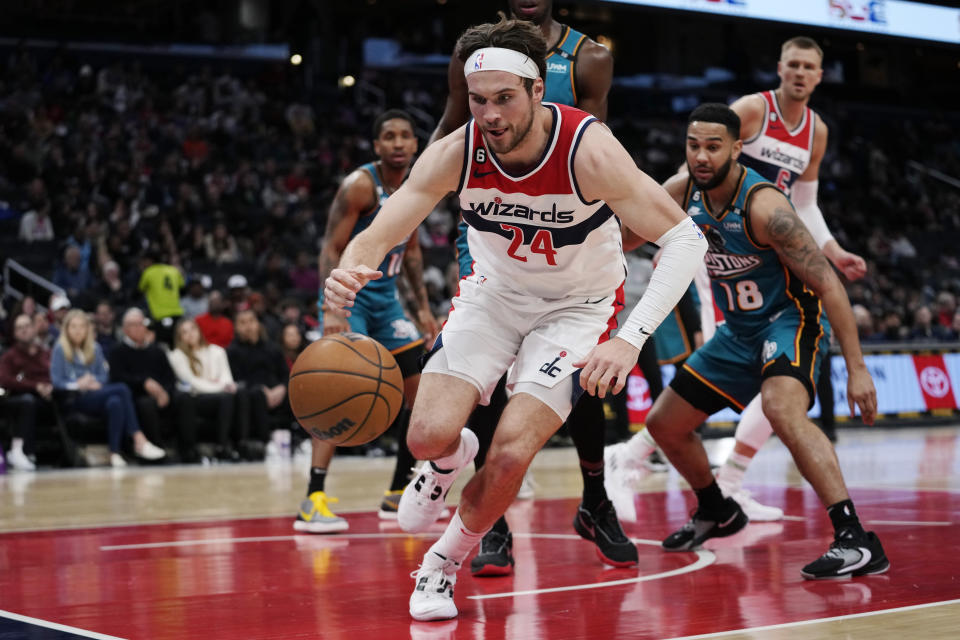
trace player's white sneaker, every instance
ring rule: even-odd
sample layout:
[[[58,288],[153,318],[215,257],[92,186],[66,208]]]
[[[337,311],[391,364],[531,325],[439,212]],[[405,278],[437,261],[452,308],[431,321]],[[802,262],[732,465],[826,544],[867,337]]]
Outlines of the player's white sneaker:
[[[639,483],[645,473],[649,473],[642,468],[643,460],[631,460],[628,455],[626,442],[604,447],[604,486],[608,497],[613,504],[620,521],[636,522],[638,518],[635,500],[636,493],[635,488]]]
[[[456,617],[458,613],[453,597],[453,588],[456,582],[456,572],[460,565],[452,560],[441,560],[434,552],[428,552],[419,569],[411,574],[416,584],[409,601],[410,616],[417,621],[443,620]]]
[[[723,494],[734,499],[741,507],[750,520],[754,522],[764,522],[781,520],[784,514],[783,510],[773,506],[763,505],[753,499],[749,491],[741,488],[717,481]]]
[[[535,498],[536,486],[532,472],[528,469],[524,475],[522,482],[517,494],[516,499],[521,500],[527,500]]]
[[[453,469],[441,470],[431,461],[424,462],[415,472],[413,477],[404,490],[399,503],[397,513],[397,521],[400,528],[408,533],[416,533],[424,531],[440,517],[445,507],[445,497],[458,475],[474,458],[479,447],[477,437],[471,430],[464,428],[461,432],[461,438],[466,446],[461,464]]]

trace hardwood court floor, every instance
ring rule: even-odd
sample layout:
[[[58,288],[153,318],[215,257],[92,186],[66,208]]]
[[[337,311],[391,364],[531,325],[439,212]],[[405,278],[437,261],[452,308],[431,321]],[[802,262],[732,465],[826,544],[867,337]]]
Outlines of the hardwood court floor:
[[[851,429],[842,431],[838,452],[862,520],[880,535],[893,566],[886,575],[842,581],[803,581],[798,568],[824,551],[831,538],[827,516],[778,441],[770,442],[751,467],[746,481],[760,501],[783,507],[789,518],[779,523],[755,523],[733,538],[709,542],[705,551],[669,554],[659,549],[659,540],[686,520],[692,502],[674,471],[645,477],[633,502],[639,521],[624,527],[638,545],[641,563],[635,569],[611,569],[598,562],[591,544],[577,538],[571,526],[580,486],[573,450],[547,449],[535,460],[536,500],[515,502],[507,515],[515,532],[516,571],[514,577],[478,579],[461,570],[456,590],[459,619],[440,623],[414,623],[408,618],[409,574],[443,526],[413,537],[378,519],[375,510],[390,473],[393,460],[337,458],[327,487],[352,525],[347,533],[327,536],[293,535],[292,514],[305,488],[306,460],[286,464],[78,470],[0,477],[0,638],[319,638],[335,640],[467,638],[471,640],[607,638],[960,638],[960,457],[957,450],[960,427],[934,429]]]

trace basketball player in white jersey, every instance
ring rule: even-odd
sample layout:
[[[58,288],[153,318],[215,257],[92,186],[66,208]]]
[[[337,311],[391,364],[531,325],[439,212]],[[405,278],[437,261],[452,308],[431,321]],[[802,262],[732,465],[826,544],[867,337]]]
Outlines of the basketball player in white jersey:
[[[450,486],[477,451],[477,437],[463,426],[477,403],[485,403],[500,377],[513,365],[506,385],[511,396],[499,423],[485,464],[464,487],[459,507],[440,539],[427,552],[415,576],[416,586],[410,600],[411,617],[418,620],[450,619],[458,614],[452,596],[457,571],[475,545],[512,502],[531,459],[564,420],[581,390],[600,395],[621,390],[644,342],[680,298],[707,250],[705,239],[684,213],[654,181],[637,169],[626,150],[595,117],[571,107],[542,104],[546,45],[538,29],[527,21],[505,20],[468,29],[457,42],[456,55],[463,60],[473,120],[426,149],[406,183],[386,201],[379,217],[347,246],[339,265],[325,282],[325,299],[330,309],[348,314],[358,290],[382,274],[371,269],[399,239],[412,231],[450,190],[458,192],[476,268],[461,284],[447,321],[423,370],[407,441],[415,458],[432,461],[420,468],[401,499],[397,522],[408,532],[422,531],[432,524]],[[645,293],[616,338],[605,340],[619,304],[625,267],[616,215],[639,236],[656,240],[664,251]]]
[[[811,96],[822,77],[823,52],[813,39],[796,36],[783,43],[777,70],[782,82],[777,89],[741,97],[730,106],[741,119],[740,137],[744,144],[739,162],[755,170],[786,194],[825,256],[852,282],[866,275],[866,263],[862,257],[844,250],[833,237],[817,204],[819,168],[827,147],[828,129],[822,118],[807,106]],[[759,504],[741,485],[749,463],[774,431],[763,413],[758,395],[745,408],[736,429],[734,449],[717,474],[718,483],[724,493],[736,499],[752,521],[780,520],[783,516],[782,508]],[[630,485],[629,474],[657,447],[649,433],[644,429],[628,442],[606,448],[608,492],[614,494],[620,517],[625,520],[636,519],[635,511],[621,506],[626,506],[624,485]],[[829,384],[830,366],[827,358],[821,370],[821,379],[826,378],[827,391],[822,391],[825,383],[817,383],[822,406],[828,393],[827,410],[832,411],[832,388]],[[713,308],[708,279],[698,274],[697,283],[703,310],[710,312]],[[704,340],[709,340],[714,325],[709,318],[703,324]]]

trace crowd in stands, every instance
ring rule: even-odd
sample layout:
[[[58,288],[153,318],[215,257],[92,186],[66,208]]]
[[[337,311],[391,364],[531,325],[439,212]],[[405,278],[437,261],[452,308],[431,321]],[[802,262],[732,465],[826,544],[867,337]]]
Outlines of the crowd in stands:
[[[125,465],[125,453],[149,460],[168,456],[196,461],[199,441],[213,443],[215,457],[226,460],[260,458],[271,427],[291,423],[284,385],[287,369],[306,342],[317,337],[317,253],[330,200],[342,176],[372,156],[368,130],[374,108],[314,92],[310,97],[286,66],[227,72],[195,64],[147,70],[138,62],[115,61],[96,68],[81,60],[18,49],[0,67],[0,243],[5,257],[17,258],[65,292],[4,299],[0,311],[0,386],[8,391],[4,406],[16,409],[12,458],[28,469],[33,435],[26,426],[49,399],[62,411],[84,412],[106,423],[112,464]],[[822,110],[831,127],[831,145],[820,174],[821,207],[840,244],[868,258],[869,276],[848,287],[864,342],[932,342],[960,340],[960,263],[955,249],[960,231],[960,190],[929,176],[911,161],[960,177],[960,140],[942,117],[915,123],[903,118],[863,119],[830,104]],[[682,117],[639,118],[611,99],[611,125],[629,141],[639,166],[661,181],[674,171],[682,156]],[[457,208],[453,200],[440,204],[419,231],[427,265],[424,276],[435,314],[442,319],[456,286],[452,244]],[[439,75],[427,89],[387,91],[395,102],[439,115],[445,90]]]

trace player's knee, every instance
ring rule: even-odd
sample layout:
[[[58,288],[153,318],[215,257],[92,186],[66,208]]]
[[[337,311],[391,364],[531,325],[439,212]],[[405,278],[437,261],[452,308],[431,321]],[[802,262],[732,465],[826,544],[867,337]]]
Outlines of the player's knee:
[[[430,416],[420,416],[414,415],[411,420],[407,435],[407,444],[411,454],[418,460],[431,460],[444,456],[457,441],[459,430],[433,420]]]
[[[530,463],[530,457],[514,448],[502,448],[490,451],[484,465],[496,480],[498,484],[508,485],[515,481],[518,487]]]
[[[646,427],[652,437],[659,443],[662,439],[669,439],[668,427],[669,423],[667,419],[666,412],[659,406],[655,403],[654,407],[650,411],[645,421]]]
[[[763,412],[769,421],[774,431],[781,439],[786,440],[792,437],[792,433],[796,430],[797,424],[803,421],[803,414],[796,409],[796,404],[792,399],[777,395],[765,395],[762,400]]]

